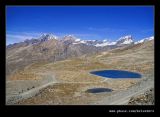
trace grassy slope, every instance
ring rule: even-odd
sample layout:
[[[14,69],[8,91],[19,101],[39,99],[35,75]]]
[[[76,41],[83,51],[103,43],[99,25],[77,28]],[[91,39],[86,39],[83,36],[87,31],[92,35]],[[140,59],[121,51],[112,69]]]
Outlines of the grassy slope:
[[[54,63],[45,63],[33,64],[28,67],[23,71],[20,72],[24,74],[22,76],[18,75],[19,73],[12,78],[13,76],[12,75],[10,79],[25,79],[25,76],[27,80],[25,73],[31,74],[36,73],[42,73],[46,71],[50,71],[54,73],[59,81],[60,82],[88,82],[88,84],[78,83],[80,84],[72,84],[74,83],[68,84],[58,83],[57,85],[46,88],[41,94],[35,97],[25,100],[19,103],[26,104],[40,104],[45,103],[57,104],[55,103],[62,104],[85,104],[94,100],[98,100],[102,96],[103,98],[103,95],[99,95],[99,96],[91,94],[85,93],[83,92],[87,89],[93,87],[108,87],[118,91],[119,90],[124,89],[136,83],[139,80],[133,79],[129,79],[121,80],[123,79],[114,80],[116,79],[110,80],[106,82],[101,83],[104,79],[100,77],[89,74],[89,71],[101,69],[121,69],[139,72],[145,75],[148,74],[153,73],[154,63],[154,43],[155,42],[151,41],[144,44],[142,44],[136,45],[132,47],[116,49],[113,50],[108,52],[103,52],[100,54],[91,56],[86,58],[87,57],[83,57],[62,61],[61,61]],[[49,91],[49,89],[54,89],[54,93]],[[81,96],[75,96],[75,94],[78,95],[78,94]]]

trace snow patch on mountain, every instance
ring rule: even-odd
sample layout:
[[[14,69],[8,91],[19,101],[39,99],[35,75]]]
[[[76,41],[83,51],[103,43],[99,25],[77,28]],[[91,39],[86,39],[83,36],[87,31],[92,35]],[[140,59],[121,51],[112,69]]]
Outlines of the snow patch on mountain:
[[[52,34],[49,34],[45,33],[41,35],[39,39],[40,41],[41,39],[41,42],[53,39],[56,39],[57,41],[58,37]]]
[[[107,40],[103,40],[103,42],[107,42]]]
[[[129,44],[133,42],[134,41],[130,39],[126,39],[122,44]]]
[[[78,42],[82,39],[76,38],[78,39],[75,39],[76,42]]]
[[[115,42],[107,42],[103,43],[94,45],[97,47],[102,47],[111,45],[115,45],[117,43]]]
[[[154,38],[154,36],[150,36],[152,37],[145,38],[138,41],[133,44],[136,44],[142,43],[148,41],[155,39]]]
[[[79,42],[85,44],[87,42],[83,40],[82,40]]]
[[[153,40],[154,38],[154,36],[153,36],[146,38],[143,39],[136,42],[134,42],[131,35],[128,35],[121,37],[117,40],[112,42],[113,41],[108,41],[107,39],[101,40],[83,40],[74,36],[75,35],[66,35],[63,37],[61,37],[61,38],[54,35],[50,33],[46,33],[42,34],[39,38],[35,39],[28,39],[23,42],[20,42],[27,45],[33,44],[31,45],[33,45],[47,41],[52,39],[56,39],[57,41],[61,42],[66,45],[74,44],[72,45],[79,44],[84,44],[88,46],[102,47],[109,46],[119,46],[124,45],[135,44],[142,43],[146,41]],[[14,44],[7,46],[9,47],[13,45],[16,45]]]
[[[127,35],[127,36],[122,37],[118,39],[116,44],[118,45],[131,44],[133,43],[132,36],[131,35]]]

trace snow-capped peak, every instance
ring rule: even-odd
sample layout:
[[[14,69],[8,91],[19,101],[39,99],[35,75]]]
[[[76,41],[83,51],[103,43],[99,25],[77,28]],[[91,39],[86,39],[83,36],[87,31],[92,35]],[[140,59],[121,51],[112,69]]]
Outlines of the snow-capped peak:
[[[104,42],[104,40],[102,44],[101,42],[99,45],[99,43],[94,46],[98,47],[102,47],[110,45],[115,45],[117,43],[115,42]]]
[[[82,40],[79,42],[85,44],[87,42],[84,40]]]
[[[147,39],[149,40],[153,40],[154,38],[154,36],[152,36]]]
[[[56,39],[57,41],[58,37],[52,34],[49,34],[48,38],[51,39]]]
[[[106,40],[106,39],[101,42],[103,43],[99,43],[94,46],[98,47],[102,47],[112,45],[119,45],[132,44],[133,43],[132,36],[131,35],[127,35],[122,37],[121,37],[115,42],[116,41],[111,42]]]
[[[76,42],[78,42],[82,39],[76,38],[78,39],[75,39]]]
[[[63,40],[76,40],[77,38],[73,35],[67,35],[63,37]]]
[[[43,33],[39,39],[43,41],[49,40],[52,39],[58,39],[58,37],[50,33],[51,34],[44,33],[44,35]]]
[[[78,39],[76,39],[75,42],[72,43],[73,45],[78,44],[86,44],[88,43],[84,40]]]
[[[103,39],[103,42],[107,42],[106,38],[104,41]]]
[[[148,41],[155,39],[154,38],[154,36],[150,36],[152,37],[145,38],[138,41],[133,44],[136,44],[142,43]]]
[[[129,44],[133,43],[132,36],[131,35],[127,35],[127,36],[122,37],[118,39],[116,44],[118,45]]]

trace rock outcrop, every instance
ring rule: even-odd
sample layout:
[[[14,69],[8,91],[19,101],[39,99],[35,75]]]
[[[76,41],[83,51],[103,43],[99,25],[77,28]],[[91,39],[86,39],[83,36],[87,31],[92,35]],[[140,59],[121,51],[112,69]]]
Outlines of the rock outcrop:
[[[154,105],[154,88],[152,88],[148,90],[143,94],[141,94],[137,96],[132,97],[129,101],[128,105]]]

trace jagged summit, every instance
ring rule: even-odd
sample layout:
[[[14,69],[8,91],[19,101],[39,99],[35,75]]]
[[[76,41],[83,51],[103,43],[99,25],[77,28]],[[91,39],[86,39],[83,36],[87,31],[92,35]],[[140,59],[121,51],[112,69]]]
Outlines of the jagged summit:
[[[133,39],[131,35],[127,35],[122,37],[121,37],[117,40],[116,44],[118,45],[131,44],[133,43]]]
[[[16,43],[11,45],[8,45],[6,49],[7,56],[9,56],[8,60],[11,61],[14,57],[15,61],[10,64],[14,65],[12,66],[16,65],[16,62],[19,63],[24,66],[29,63],[31,63],[36,60],[37,61],[42,61],[44,60],[51,61],[55,62],[53,61],[63,60],[67,58],[74,57],[78,57],[87,54],[92,54],[104,51],[106,51],[127,45],[128,46],[133,45],[132,43],[133,41],[131,36],[125,36],[116,41],[112,42],[100,40],[84,40],[76,38],[70,35],[62,38],[60,38],[57,40],[53,40],[52,36],[48,35],[49,34],[45,34],[40,37],[41,38],[26,40],[23,42]],[[154,37],[150,37],[143,40],[145,40],[145,41],[154,39]],[[26,60],[26,62],[21,63],[21,61],[22,59]],[[14,69],[10,68],[12,69],[7,71],[9,73]],[[17,61],[17,56],[21,59]],[[126,45],[126,42],[130,42],[128,43]],[[141,41],[139,42],[144,42],[142,41]]]
[[[61,39],[64,40],[76,40],[77,38],[73,35],[66,35]]]
[[[127,35],[119,38],[118,40],[114,41],[109,41],[105,39],[103,40],[85,40],[75,37],[77,36],[71,35],[64,35],[66,36],[59,38],[61,37],[56,37],[58,36],[51,34],[53,33],[46,33],[42,34],[39,38],[35,39],[27,39],[23,41],[25,42],[21,42],[13,44],[8,45],[7,47],[11,47],[17,45],[15,46],[19,45],[18,46],[24,45],[22,46],[27,45],[29,45],[41,43],[45,42],[49,40],[57,40],[59,42],[64,44],[65,45],[70,45],[70,44],[74,45],[81,44],[89,46],[101,47],[103,47],[101,48],[106,47],[121,46],[126,45],[142,43],[146,41],[148,41],[154,39],[153,35],[152,37],[145,38],[136,42],[133,41],[133,37],[131,35]]]
[[[39,39],[42,41],[46,41],[52,39],[57,39],[58,37],[50,33],[45,33],[41,35]]]
[[[145,38],[138,41],[133,44],[136,44],[142,43],[148,41],[155,39],[154,38],[154,36],[150,36],[152,37]]]
[[[116,41],[111,42],[107,40],[103,40],[103,43],[97,44],[94,46],[99,47],[109,46],[118,45],[116,46],[121,45],[132,44],[133,42],[132,36],[131,35],[128,35],[121,37]]]

